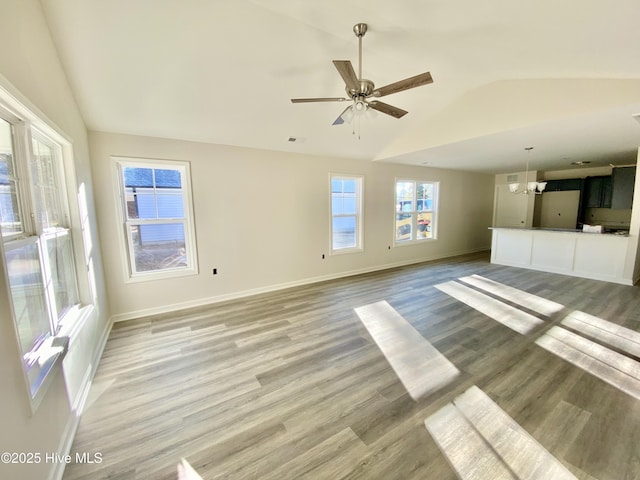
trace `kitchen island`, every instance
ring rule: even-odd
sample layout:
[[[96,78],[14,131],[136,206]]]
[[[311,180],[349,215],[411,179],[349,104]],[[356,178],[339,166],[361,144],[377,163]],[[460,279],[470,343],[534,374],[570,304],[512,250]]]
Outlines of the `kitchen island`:
[[[568,275],[629,285],[633,285],[634,266],[638,244],[638,237],[626,235],[601,233],[586,233],[579,230],[508,227],[492,227],[492,239],[491,263]]]

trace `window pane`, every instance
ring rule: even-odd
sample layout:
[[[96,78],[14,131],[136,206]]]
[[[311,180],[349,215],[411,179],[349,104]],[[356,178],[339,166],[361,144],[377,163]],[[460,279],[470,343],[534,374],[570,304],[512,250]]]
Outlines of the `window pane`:
[[[141,188],[137,188],[134,194],[135,211],[138,216],[135,218],[146,219],[158,219],[158,214],[156,208],[156,196],[153,189]]]
[[[140,225],[131,227],[135,268],[137,272],[154,271],[166,269],[183,268],[188,266],[188,261],[186,253],[184,227],[183,223],[167,223],[152,225]]]
[[[153,169],[149,168],[131,167],[124,167],[123,169],[124,183],[125,187],[142,187],[151,188],[154,186],[153,177]]]
[[[55,300],[55,307],[58,321],[73,306],[80,302],[76,283],[73,259],[72,243],[70,234],[67,233],[47,239],[46,243],[47,247],[49,267],[50,271]]]
[[[35,243],[6,251],[6,257],[7,269],[19,338],[23,356],[39,345],[50,332],[50,326],[46,306],[44,288],[37,245]]]
[[[429,183],[418,183],[417,200],[417,210],[432,210],[433,188],[433,184]]]
[[[18,199],[13,152],[13,145],[11,131],[11,124],[0,118],[0,227],[4,236],[22,232],[22,218],[19,206]]]
[[[396,241],[404,241],[412,239],[412,214],[402,213],[396,215]]]
[[[60,201],[60,193],[57,186],[58,181],[56,173],[55,157],[55,153],[52,147],[36,139],[33,139],[33,156],[30,164],[33,186],[36,213],[44,231],[53,229],[63,225],[64,215]]]
[[[181,171],[177,169],[158,169],[138,167],[123,167],[123,174],[125,185],[126,212],[129,219],[155,219],[184,218],[184,207],[182,193],[182,178]]]
[[[417,213],[417,238],[419,239],[432,238],[432,213],[430,212]]]
[[[414,187],[414,182],[396,182],[396,211],[399,212],[413,211]]]
[[[357,246],[356,227],[356,216],[350,216],[346,217],[333,217],[333,249],[349,248],[353,248]]]
[[[346,179],[343,181],[344,185],[344,192],[354,194],[356,191],[356,183],[355,179]]]
[[[184,218],[183,199],[181,189],[176,192],[162,192],[157,198],[158,218],[166,219],[167,218]]]
[[[340,179],[332,179],[331,183],[332,187],[332,193],[342,193],[343,189],[343,181]]]
[[[339,194],[332,194],[332,215],[336,215],[344,213],[343,212],[343,200],[341,195]]]
[[[343,213],[349,214],[353,214],[357,213],[356,208],[356,200],[355,196],[345,196],[344,200],[343,201]]]
[[[166,188],[181,189],[182,187],[181,174],[179,170],[171,169],[154,169],[155,175],[155,187],[160,189],[161,188]]]

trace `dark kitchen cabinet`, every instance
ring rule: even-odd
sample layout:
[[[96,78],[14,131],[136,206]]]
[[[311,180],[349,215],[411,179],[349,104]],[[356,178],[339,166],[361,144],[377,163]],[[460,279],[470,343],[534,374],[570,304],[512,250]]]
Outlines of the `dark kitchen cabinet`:
[[[612,186],[612,176],[599,176],[597,177],[587,177],[585,184],[585,208],[611,208]]]
[[[611,209],[631,209],[632,207],[636,171],[636,167],[618,167],[613,169],[612,178],[612,186]]]
[[[575,179],[549,180],[548,179],[545,191],[558,191],[581,190],[582,186],[583,179],[577,178]]]

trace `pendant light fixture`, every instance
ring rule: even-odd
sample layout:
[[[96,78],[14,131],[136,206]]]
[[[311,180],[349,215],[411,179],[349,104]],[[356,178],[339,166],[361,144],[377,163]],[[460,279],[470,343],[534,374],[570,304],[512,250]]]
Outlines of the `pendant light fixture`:
[[[509,189],[511,193],[520,194],[520,193],[527,194],[542,194],[542,193],[546,187],[547,182],[528,181],[528,176],[529,158],[534,147],[531,146],[524,149],[527,153],[526,167],[524,189],[519,191],[520,183],[509,183]]]

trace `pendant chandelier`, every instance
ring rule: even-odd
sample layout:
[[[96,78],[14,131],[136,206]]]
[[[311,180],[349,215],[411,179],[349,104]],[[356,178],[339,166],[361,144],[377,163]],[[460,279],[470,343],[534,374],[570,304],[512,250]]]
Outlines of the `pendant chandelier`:
[[[524,188],[523,190],[519,190],[520,186],[520,183],[509,183],[509,189],[511,193],[520,194],[542,194],[542,193],[546,187],[547,182],[528,181],[528,175],[529,159],[531,151],[535,147],[524,147],[527,154]]]

